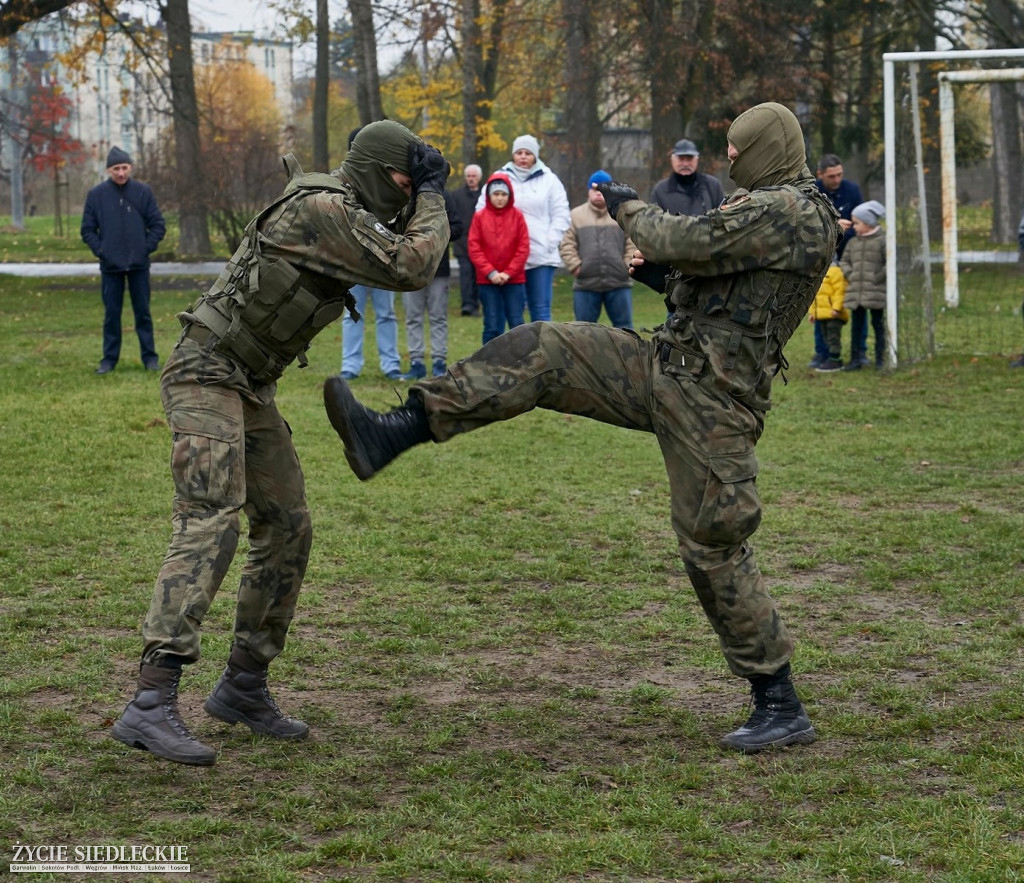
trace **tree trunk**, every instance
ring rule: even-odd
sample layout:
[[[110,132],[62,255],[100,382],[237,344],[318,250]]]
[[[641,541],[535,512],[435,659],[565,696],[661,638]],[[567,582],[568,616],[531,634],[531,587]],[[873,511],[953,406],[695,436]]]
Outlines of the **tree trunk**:
[[[676,141],[681,135],[681,123],[678,112],[676,80],[672,52],[666,51],[665,35],[671,23],[671,0],[646,0],[643,4],[648,24],[647,43],[647,64],[650,87],[651,111],[651,142],[650,183],[659,180],[664,174],[668,161],[667,157]]]
[[[991,238],[994,243],[1013,243],[1017,241],[1017,232],[1022,210],[1022,185],[1021,116],[1017,84],[993,83],[990,87],[990,105],[992,128],[992,144],[993,178],[997,183],[994,192]],[[1019,45],[1020,34],[1015,32],[1015,17],[1010,0],[989,0],[988,6],[992,35],[989,42],[991,48],[1001,48]]]
[[[356,76],[357,86],[357,103],[361,125],[366,125],[384,118],[379,83],[376,37],[371,0],[348,0],[350,15],[353,31],[357,64]]]
[[[598,114],[600,71],[598,63],[598,48],[594,44],[594,3],[581,3],[576,0],[562,0],[563,14],[565,21],[565,128],[567,135],[561,147],[567,161],[566,185],[573,205],[586,201],[586,182],[590,174],[602,166],[601,143],[602,124]]]
[[[480,83],[478,75],[482,62],[481,31],[479,23],[480,9],[479,0],[461,0],[461,32],[462,120],[463,124],[462,157],[463,166],[478,162],[478,135],[477,118],[481,101]]]
[[[330,33],[328,4],[327,0],[316,0],[316,56],[312,114],[313,166],[317,171],[327,171],[329,167],[328,110],[330,67]]]
[[[212,254],[209,235],[205,199],[206,191],[200,152],[199,121],[191,46],[191,32],[188,0],[167,0],[161,11],[167,29],[169,74],[171,83],[172,113],[175,141],[175,158],[178,176],[179,223],[180,227],[179,250],[182,256],[206,257]]]
[[[21,125],[21,116],[25,90],[20,85],[20,71],[17,38],[11,35],[7,41],[9,69],[11,73],[11,82],[8,95],[8,118],[4,128],[11,146],[10,194],[11,208],[11,225],[18,230],[24,230],[23,148],[23,133]]]
[[[477,118],[486,123],[491,120],[497,86],[498,70],[501,53],[503,31],[509,0],[493,0],[491,8],[491,25],[487,41],[488,53],[486,59],[482,59],[478,76],[480,84],[479,92],[480,100],[477,110]],[[483,167],[484,181],[497,164],[492,164],[490,148],[482,148],[480,152],[479,164]]]

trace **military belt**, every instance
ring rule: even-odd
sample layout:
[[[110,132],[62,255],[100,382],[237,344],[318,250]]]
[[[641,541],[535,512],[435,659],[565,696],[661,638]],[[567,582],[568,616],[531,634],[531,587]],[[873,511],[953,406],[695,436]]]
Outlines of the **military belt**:
[[[210,329],[203,325],[193,322],[186,327],[183,333],[183,337],[194,340],[201,345],[205,345],[212,339],[216,341],[216,337]]]
[[[687,364],[684,353],[665,342],[660,342],[656,345],[658,358],[662,361],[671,364],[682,367]]]

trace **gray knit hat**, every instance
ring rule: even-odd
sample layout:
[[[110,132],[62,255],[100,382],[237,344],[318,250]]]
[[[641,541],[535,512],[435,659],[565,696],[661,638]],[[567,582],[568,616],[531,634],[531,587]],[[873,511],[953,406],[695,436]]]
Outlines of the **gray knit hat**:
[[[885,207],[879,202],[875,200],[871,200],[860,204],[852,210],[852,217],[866,224],[870,227],[874,227],[878,226],[879,222],[885,218],[886,214]]]
[[[109,151],[106,162],[106,168],[110,168],[116,165],[123,164],[132,164],[132,160],[129,154],[117,146],[113,146]]]

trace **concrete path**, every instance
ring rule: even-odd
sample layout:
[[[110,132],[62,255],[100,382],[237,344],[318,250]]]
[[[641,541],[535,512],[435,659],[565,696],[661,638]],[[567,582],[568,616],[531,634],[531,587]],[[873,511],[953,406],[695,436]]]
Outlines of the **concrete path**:
[[[30,277],[99,276],[100,272],[98,262],[89,263],[0,263],[0,274]],[[217,276],[225,265],[226,261],[209,261],[188,263],[170,262],[161,262],[150,264],[151,275],[161,276],[176,275],[200,275]]]

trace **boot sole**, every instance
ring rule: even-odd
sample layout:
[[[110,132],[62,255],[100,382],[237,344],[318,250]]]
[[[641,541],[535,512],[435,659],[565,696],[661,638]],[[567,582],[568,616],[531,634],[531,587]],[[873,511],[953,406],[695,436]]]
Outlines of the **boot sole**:
[[[306,739],[310,733],[307,726],[305,730],[292,734],[284,734],[274,731],[257,721],[252,720],[237,710],[223,703],[211,696],[205,702],[204,709],[208,714],[216,719],[229,724],[241,723],[257,734],[269,736],[277,739],[297,741]]]
[[[767,749],[779,748],[793,744],[810,744],[816,741],[815,729],[811,727],[805,730],[790,734],[773,741],[751,745],[733,744],[724,739],[720,741],[720,747],[740,751],[745,754],[754,754]]]
[[[130,747],[146,751],[167,760],[188,765],[211,766],[215,764],[216,758],[215,751],[209,756],[196,756],[179,754],[161,749],[158,743],[151,744],[142,732],[126,725],[119,720],[113,724],[111,732],[112,737]]]
[[[376,471],[371,465],[353,428],[348,416],[348,408],[357,404],[345,380],[337,376],[332,376],[325,381],[324,390],[324,403],[330,423],[343,442],[345,457],[351,469],[362,482],[372,477]]]

